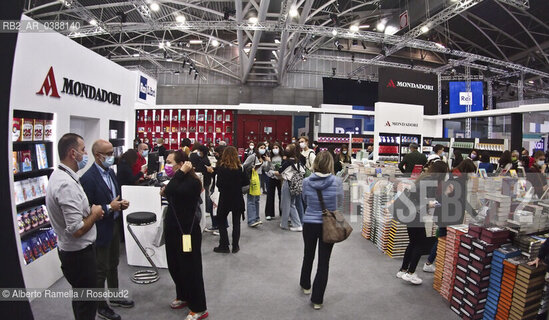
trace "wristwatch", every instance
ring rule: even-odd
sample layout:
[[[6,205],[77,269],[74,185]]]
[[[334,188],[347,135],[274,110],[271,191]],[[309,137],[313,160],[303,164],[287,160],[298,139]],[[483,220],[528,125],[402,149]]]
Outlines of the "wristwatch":
[[[107,206],[106,204],[107,209],[109,213],[113,213],[114,211],[111,207],[109,203]]]

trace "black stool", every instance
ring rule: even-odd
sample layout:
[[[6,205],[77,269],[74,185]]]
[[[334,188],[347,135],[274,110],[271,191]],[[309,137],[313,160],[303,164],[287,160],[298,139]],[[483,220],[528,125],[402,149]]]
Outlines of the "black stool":
[[[127,224],[127,228],[131,235],[146,258],[151,265],[154,270],[140,270],[134,273],[131,279],[134,283],[143,284],[147,284],[155,282],[159,279],[159,274],[158,269],[132,230],[131,226],[143,226],[152,224],[156,222],[156,215],[151,212],[135,212],[127,215],[126,218]]]

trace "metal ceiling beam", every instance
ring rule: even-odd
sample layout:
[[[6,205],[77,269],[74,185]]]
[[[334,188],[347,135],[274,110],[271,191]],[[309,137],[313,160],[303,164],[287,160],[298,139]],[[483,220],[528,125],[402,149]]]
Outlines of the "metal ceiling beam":
[[[530,9],[529,0],[496,0],[499,1],[500,3],[504,3],[515,7],[521,9]]]
[[[338,34],[338,38],[345,39],[353,39],[385,44],[396,45],[403,41],[407,41],[406,46],[412,48],[419,49],[465,58],[471,57],[475,60],[505,67],[544,77],[549,78],[549,73],[544,72],[517,64],[504,61],[480,55],[442,47],[433,42],[424,40],[417,39],[409,40],[401,36],[393,35],[385,35],[380,33],[368,31],[351,32],[349,29],[337,28]],[[174,23],[167,23],[161,24],[162,30],[180,30],[184,32],[186,30],[211,30],[215,29],[232,30],[259,30],[271,32],[281,32],[285,30],[292,32],[298,31],[302,33],[320,36],[331,37],[334,27],[325,27],[306,25],[289,24],[284,27],[280,26],[277,22],[267,21],[253,25],[243,22],[241,23],[229,21],[193,21],[182,24]],[[85,27],[80,30],[81,34],[71,33],[68,36],[73,37],[91,36],[105,33]],[[131,32],[131,26],[127,26],[125,32]],[[142,27],[137,26],[136,29],[142,29]]]
[[[244,67],[248,62],[247,56],[245,55],[244,48],[244,44],[243,31],[241,30],[237,30],[238,52],[240,63],[240,69],[239,71],[240,77],[241,80],[243,76]],[[238,23],[242,23],[243,14],[242,9],[242,0],[235,0],[236,16],[237,21]]]
[[[483,29],[476,24],[472,21],[466,16],[464,15],[459,15],[468,22],[484,36],[499,52],[504,59],[505,61],[509,61],[508,57],[505,54],[500,48]]]
[[[513,19],[516,23],[520,25],[520,27],[524,30],[540,51],[541,52],[543,52],[543,50],[538,42],[524,25],[512,12],[499,2],[498,1],[498,5],[506,11]],[[549,60],[546,55],[542,55],[544,58],[548,66],[549,66]],[[506,0],[509,1],[511,0]]]
[[[465,11],[483,1],[484,0],[461,0],[447,7],[438,13],[430,17],[414,28],[403,35],[403,41],[386,50],[385,55],[380,54],[373,59],[382,60],[396,52],[407,46],[409,42],[418,37],[424,33],[422,29],[425,27],[431,29],[449,20],[453,17]],[[363,66],[349,73],[350,78],[362,70]]]
[[[289,32],[285,28],[281,33],[281,35],[278,53],[278,62],[277,73],[279,76],[278,80],[280,85],[282,81],[282,68],[284,64],[285,58],[284,60],[286,50]],[[287,8],[291,0],[282,0],[284,1],[282,5],[280,18],[279,23],[285,26],[288,20],[286,14]]]
[[[285,52],[287,41],[281,41],[281,48],[279,56],[278,75],[279,73],[279,83],[282,83],[282,79],[283,79],[286,72],[286,67],[296,46],[299,39],[300,33],[296,31],[292,36],[291,44],[290,42],[288,53],[291,54],[287,57],[285,57]],[[304,6],[299,19],[299,24],[305,24],[308,19],[314,15],[309,16],[314,0],[307,0]],[[286,35],[288,34],[286,31]]]
[[[263,30],[256,30],[253,36],[252,43],[249,54],[249,58],[248,62],[245,67],[243,74],[242,81],[244,84],[248,80],[249,74],[253,65],[257,51],[258,45],[260,41]],[[258,12],[257,18],[259,23],[265,22],[266,15],[269,6],[270,0],[261,0]]]
[[[504,35],[511,40],[523,48],[526,49],[529,47],[515,37],[506,32],[500,28],[497,27],[489,22],[474,14],[470,12],[464,12],[460,15],[464,15],[468,17],[471,17],[475,19],[481,23],[492,28],[495,31]]]

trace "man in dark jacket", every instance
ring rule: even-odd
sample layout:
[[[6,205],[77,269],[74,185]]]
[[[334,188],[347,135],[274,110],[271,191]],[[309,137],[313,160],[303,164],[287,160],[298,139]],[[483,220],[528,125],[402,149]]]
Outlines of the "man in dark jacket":
[[[409,147],[410,149],[410,153],[406,154],[403,158],[399,165],[399,169],[400,169],[402,173],[412,173],[415,165],[419,165],[424,166],[427,162],[426,156],[418,151],[418,145],[412,142]]]
[[[81,184],[87,196],[90,205],[101,205],[105,214],[103,219],[96,222],[97,233],[96,246],[97,280],[97,288],[104,289],[106,280],[109,289],[119,288],[117,267],[119,262],[120,228],[122,211],[128,208],[130,202],[120,199],[121,190],[114,172],[110,167],[114,164],[113,147],[109,141],[99,140],[92,145],[92,151],[95,162],[80,179]],[[99,316],[104,319],[118,320],[122,318],[110,308],[106,301],[99,301],[98,309]],[[134,307],[134,301],[122,299],[120,300],[110,300],[111,306]]]

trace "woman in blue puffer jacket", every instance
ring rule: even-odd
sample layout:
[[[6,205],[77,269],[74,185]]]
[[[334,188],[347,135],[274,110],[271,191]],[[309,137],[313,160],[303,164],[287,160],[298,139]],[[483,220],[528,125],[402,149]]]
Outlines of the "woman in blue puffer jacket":
[[[313,164],[313,169],[314,173],[303,181],[303,191],[302,195],[307,207],[304,215],[303,224],[304,254],[300,283],[303,290],[304,294],[312,294],[311,301],[315,310],[321,309],[324,295],[328,279],[329,262],[333,244],[323,242],[322,233],[322,210],[317,191],[321,191],[325,206],[329,210],[336,210],[338,206],[343,200],[343,190],[341,178],[334,176],[334,161],[332,155],[326,151],[318,153]],[[313,286],[311,287],[311,275],[317,243],[319,247],[318,267]]]

